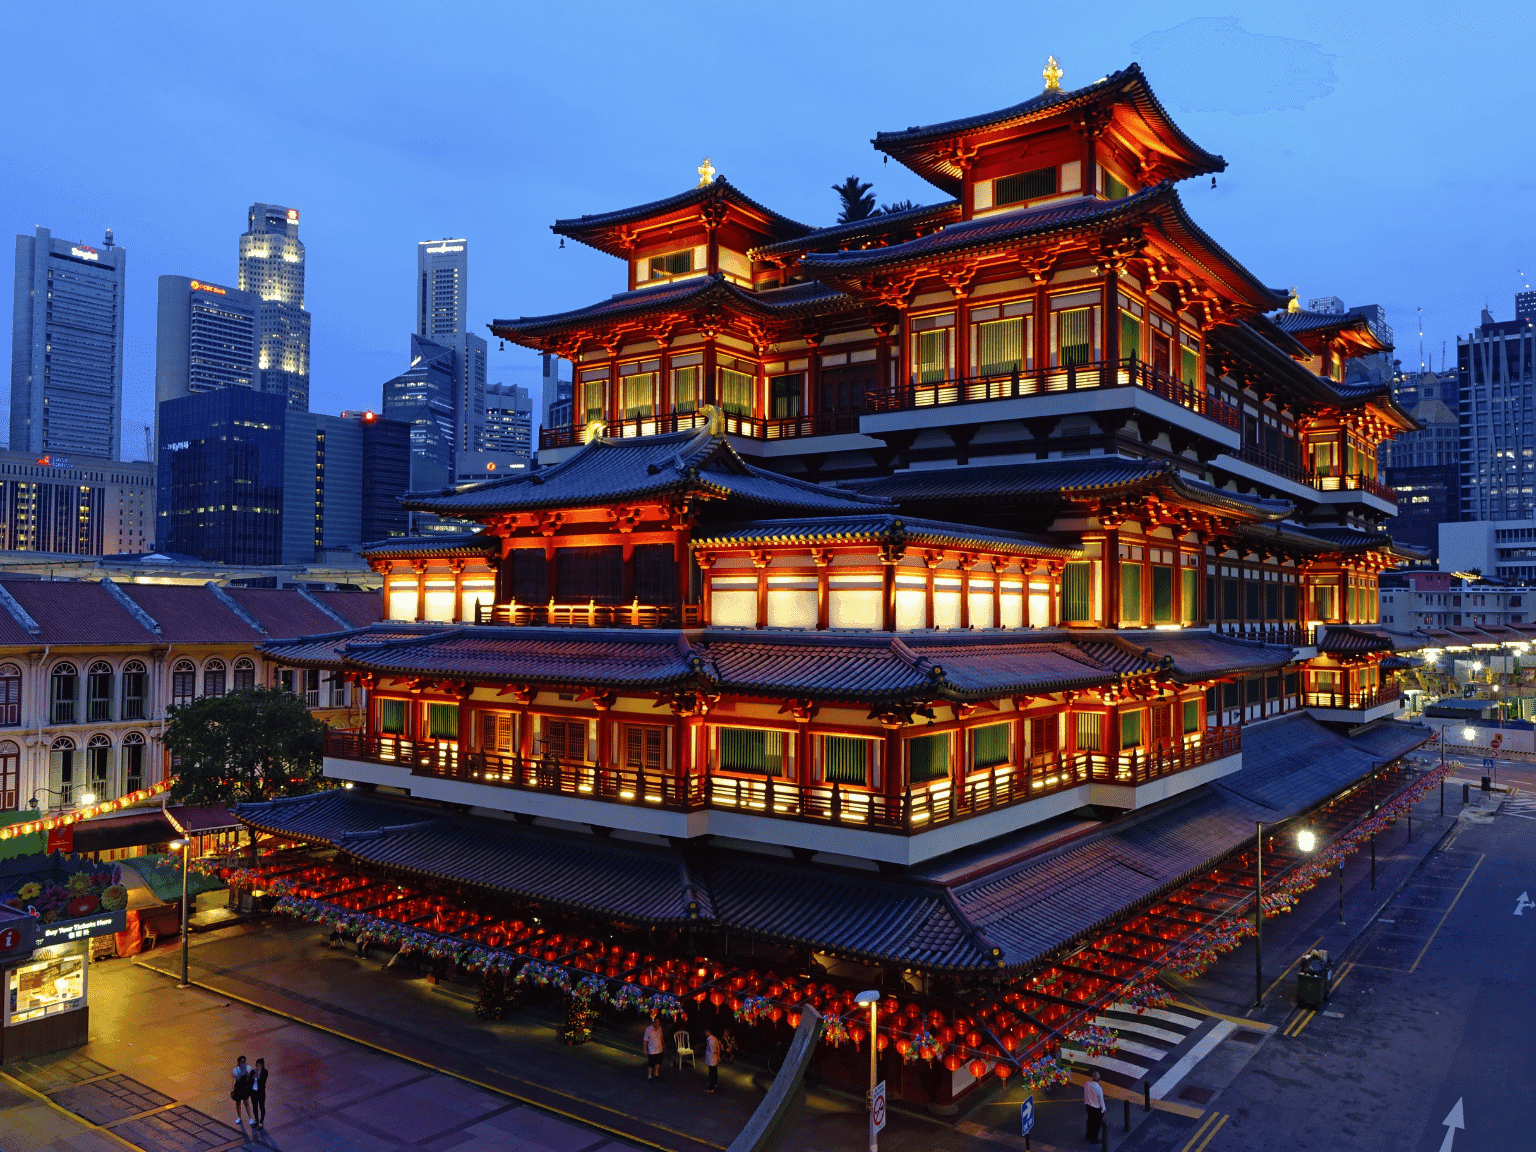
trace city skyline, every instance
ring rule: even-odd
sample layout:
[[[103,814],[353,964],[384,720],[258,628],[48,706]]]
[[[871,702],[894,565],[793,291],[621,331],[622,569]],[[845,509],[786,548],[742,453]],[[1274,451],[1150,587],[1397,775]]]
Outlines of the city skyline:
[[[146,116],[128,128],[123,147],[146,156],[189,154],[205,161],[196,181],[169,181],[157,165],[102,171],[74,146],[76,118],[103,96],[93,79],[15,126],[12,147],[44,153],[0,193],[0,226],[16,234],[40,224],[63,236],[97,237],[109,225],[136,254],[129,287],[123,446],[130,458],[142,452],[142,425],[152,422],[155,282],[162,273],[235,281],[229,234],[253,200],[297,205],[303,213],[313,351],[311,408],[320,412],[379,405],[378,385],[399,371],[400,332],[417,326],[412,247],[425,237],[464,236],[477,245],[476,298],[468,329],[484,336],[488,320],[555,312],[613,289],[610,257],[557,243],[550,222],[686,190],[703,155],[747,194],[809,224],[830,224],[837,210],[829,185],[854,172],[873,182],[880,200],[941,201],[943,193],[893,166],[882,166],[867,142],[876,131],[1018,101],[1037,89],[1038,58],[1054,52],[1073,85],[1138,59],[1158,80],[1158,92],[1195,138],[1219,140],[1229,166],[1214,189],[1190,190],[1190,210],[1202,227],[1243,240],[1246,259],[1268,283],[1385,306],[1406,368],[1418,364],[1417,307],[1424,306],[1425,350],[1435,366],[1489,303],[1498,318],[1535,255],[1511,242],[1497,213],[1455,215],[1431,236],[1418,225],[1481,187],[1485,178],[1424,160],[1420,140],[1445,138],[1501,157],[1500,187],[1536,182],[1536,161],[1499,145],[1495,122],[1476,109],[1519,99],[1513,27],[1529,17],[1511,5],[1478,20],[1442,23],[1427,4],[1417,20],[1382,5],[1370,19],[1309,6],[1209,21],[1184,4],[1150,14],[1123,4],[1095,28],[1078,28],[1067,14],[1042,13],[981,44],[978,66],[948,92],[920,92],[903,81],[922,56],[919,40],[824,11],[825,34],[862,36],[882,63],[860,68],[855,96],[829,105],[816,95],[819,122],[787,169],[769,140],[804,123],[810,93],[822,90],[816,66],[792,51],[774,91],[748,86],[703,104],[686,86],[650,89],[641,101],[620,74],[573,91],[555,62],[532,57],[510,74],[496,34],[512,20],[445,9],[444,30],[474,31],[454,105],[470,109],[449,139],[441,130],[446,103],[396,94],[370,61],[401,49],[407,34],[385,25],[359,40],[347,16],[322,12],[278,72],[319,113],[284,143],[290,150],[267,171],[245,153],[211,151],[202,133],[268,98],[244,81],[211,88],[179,62],[222,50],[238,35],[234,19],[145,15],[122,32],[130,72],[116,80],[157,106],[181,107],[183,90],[208,103],[192,116]],[[1476,59],[1487,83],[1447,86],[1411,116],[1401,102],[1401,75],[1441,75],[1450,59]],[[631,58],[661,33],[615,19],[587,33],[600,58]],[[89,34],[90,16],[13,10],[2,18],[14,36]],[[491,341],[488,379],[533,385],[539,361]],[[685,51],[709,54],[748,32],[733,22],[684,22]],[[21,59],[6,81],[19,107],[45,63]],[[1372,147],[1332,127],[1345,111],[1373,124]],[[1363,175],[1382,166],[1381,156],[1416,173],[1384,184]],[[518,35],[560,35],[536,12],[520,18]],[[1229,40],[1226,60],[1208,63],[1210,39]],[[557,139],[571,141],[570,158],[550,162]],[[314,57],[322,45],[342,45],[322,68]],[[615,198],[612,171],[625,171],[626,195]],[[764,51],[792,42],[752,33]],[[382,180],[404,168],[424,178]],[[500,125],[508,107],[517,108],[510,131]]]

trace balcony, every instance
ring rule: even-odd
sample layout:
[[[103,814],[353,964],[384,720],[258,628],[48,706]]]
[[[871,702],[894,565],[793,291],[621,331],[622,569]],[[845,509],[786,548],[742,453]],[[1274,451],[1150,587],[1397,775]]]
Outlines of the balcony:
[[[1239,459],[1295,483],[1307,486],[1321,492],[1364,491],[1396,506],[1397,495],[1394,489],[1372,476],[1364,475],[1341,476],[1321,475],[1295,462],[1264,452],[1256,445],[1245,443],[1233,454]]]
[[[655,628],[696,627],[700,625],[700,607],[696,605],[643,605],[636,602],[629,605],[601,605],[594,603],[564,605],[553,603],[541,605],[522,604],[515,602],[493,604],[476,603],[474,623],[508,626],[540,626],[606,628],[610,627]]]
[[[1281,623],[1250,623],[1225,622],[1212,625],[1216,634],[1257,641],[1268,644],[1287,645],[1294,647],[1310,647],[1316,645],[1316,626],[1311,624]]]
[[[1303,695],[1303,705],[1308,707],[1354,711],[1368,711],[1383,705],[1396,704],[1401,698],[1401,687],[1394,685],[1366,692],[1346,693],[1308,692]]]
[[[961,782],[947,778],[913,786],[897,796],[834,784],[802,784],[770,777],[700,776],[559,760],[554,757],[528,758],[490,753],[460,753],[455,745],[341,732],[327,733],[327,757],[402,767],[414,775],[587,800],[681,812],[713,810],[897,834],[914,834],[1093,783],[1134,788],[1240,752],[1240,729],[1230,726],[1188,736],[1175,746],[1149,751],[1050,753],[1017,765],[1002,765],[971,772]]]
[[[764,418],[728,413],[723,414],[726,434],[761,441],[776,441],[828,435],[859,434],[859,413],[854,410],[786,418]],[[678,412],[663,415],[629,418],[607,422],[603,435],[612,438],[648,436],[703,427],[707,418],[696,412]],[[586,429],[568,426],[544,429],[540,433],[540,449],[555,449],[581,445]]]
[[[889,413],[1100,389],[1138,388],[1188,409],[1236,432],[1242,427],[1238,410],[1134,357],[1115,361],[1101,361],[1029,373],[1017,371],[1002,375],[979,376],[931,383],[910,383],[887,390],[872,390],[866,394],[866,413]]]

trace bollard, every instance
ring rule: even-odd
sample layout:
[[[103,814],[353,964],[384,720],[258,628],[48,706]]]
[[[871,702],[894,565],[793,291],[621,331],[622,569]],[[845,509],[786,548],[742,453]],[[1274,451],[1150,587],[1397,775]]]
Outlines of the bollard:
[[[1128,1132],[1130,1127],[1131,1107],[1129,1098],[1128,1097],[1123,1100],[1124,1109],[1123,1124],[1124,1130]]]
[[[1109,1146],[1109,1141],[1107,1117],[1107,1111],[1102,1124],[1101,1122],[1100,1133],[1100,1146],[1103,1152],[1108,1152]]]
[[[1463,805],[1466,805],[1470,803],[1470,782],[1463,782]]]
[[[1150,1112],[1150,1081],[1144,1081],[1144,1111]]]

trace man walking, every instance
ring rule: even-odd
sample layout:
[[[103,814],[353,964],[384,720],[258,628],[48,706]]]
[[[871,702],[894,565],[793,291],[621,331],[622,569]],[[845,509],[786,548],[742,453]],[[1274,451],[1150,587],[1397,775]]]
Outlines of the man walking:
[[[706,1038],[704,1055],[708,1078],[707,1092],[713,1093],[717,1090],[718,1080],[718,1067],[720,1062],[721,1048],[720,1040],[715,1034],[712,1028],[706,1028]]]
[[[647,1058],[647,1080],[660,1080],[665,1044],[663,1031],[659,1021],[659,1016],[653,1013],[651,1021],[644,1034],[644,1048]]]
[[[1106,1110],[1105,1098],[1100,1082],[1100,1071],[1094,1068],[1089,1079],[1084,1081],[1084,1101],[1087,1127],[1086,1140],[1091,1143],[1100,1143],[1100,1126]]]
[[[266,1109],[266,1093],[269,1074],[264,1062],[264,1058],[257,1058],[251,1077],[251,1093],[250,1100],[253,1116],[253,1128],[264,1129],[264,1124]]]

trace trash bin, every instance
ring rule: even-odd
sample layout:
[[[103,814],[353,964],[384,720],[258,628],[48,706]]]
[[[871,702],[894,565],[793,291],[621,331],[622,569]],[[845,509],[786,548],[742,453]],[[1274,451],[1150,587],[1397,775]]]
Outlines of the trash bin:
[[[1317,950],[1307,954],[1298,970],[1296,1001],[1299,1007],[1320,1010],[1328,998],[1331,982],[1331,964],[1325,952]]]

